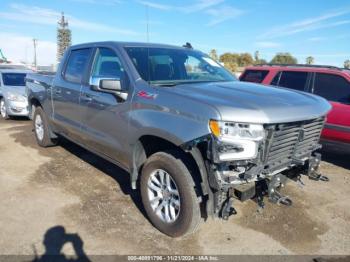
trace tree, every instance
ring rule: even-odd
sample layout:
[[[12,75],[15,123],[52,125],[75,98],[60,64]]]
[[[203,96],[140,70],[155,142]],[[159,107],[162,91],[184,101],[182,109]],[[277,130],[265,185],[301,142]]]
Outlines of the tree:
[[[268,62],[264,59],[259,59],[256,64],[268,64]]]
[[[344,68],[349,69],[350,69],[350,61],[348,58],[344,63]]]
[[[213,60],[218,61],[219,59],[216,49],[212,49],[209,54],[209,55]]]
[[[306,64],[310,65],[314,64],[314,57],[310,56],[306,58]]]
[[[239,54],[231,53],[225,53],[221,55],[219,61],[223,63],[224,67],[228,69],[229,71],[233,72],[237,71],[238,64],[239,60]]]
[[[237,71],[238,65],[236,63],[232,62],[224,62],[224,67],[233,73]]]
[[[239,54],[233,53],[225,53],[221,55],[219,61],[225,63],[234,63],[238,65],[239,59]]]
[[[256,51],[254,54],[254,57],[256,64],[259,60],[260,62],[260,55],[259,51]]]
[[[220,56],[220,60],[219,61],[223,63],[226,68],[233,72],[238,69],[236,68],[238,67],[243,67],[247,66],[252,65],[254,64],[254,60],[251,54],[247,53],[238,54],[236,53],[225,53]]]
[[[260,59],[260,52],[258,51],[257,50],[254,54],[254,64],[256,65],[267,64],[267,61],[264,59]]]
[[[297,64],[298,62],[296,58],[294,57],[289,53],[277,53],[273,59],[272,59],[270,63],[275,64]]]
[[[241,67],[245,67],[251,65],[255,64],[254,63],[254,60],[251,54],[247,53],[244,53],[240,55],[239,60],[238,66],[239,65]]]

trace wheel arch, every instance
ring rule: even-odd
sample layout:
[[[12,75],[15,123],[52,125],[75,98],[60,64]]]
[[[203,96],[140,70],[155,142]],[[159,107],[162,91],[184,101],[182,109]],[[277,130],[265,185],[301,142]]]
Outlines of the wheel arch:
[[[29,101],[29,106],[35,105],[37,108],[38,106],[42,107],[41,102],[39,101],[40,100],[34,97],[32,97]]]
[[[205,169],[204,159],[202,154],[200,150],[196,147],[187,148],[183,146],[183,144],[179,146],[165,138],[159,136],[149,135],[143,135],[138,139],[134,145],[132,152],[131,182],[133,190],[137,188],[137,184],[139,180],[139,175],[142,170],[142,168],[148,157],[157,152],[166,151],[172,151],[179,152],[184,159],[182,159],[184,163],[189,170],[195,183],[197,194],[201,197],[208,195],[209,188],[206,167]]]

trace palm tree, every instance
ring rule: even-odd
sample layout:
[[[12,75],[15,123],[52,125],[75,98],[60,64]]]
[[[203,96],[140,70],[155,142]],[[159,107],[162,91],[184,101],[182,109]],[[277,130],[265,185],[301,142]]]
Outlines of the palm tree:
[[[209,54],[209,55],[213,60],[218,61],[219,60],[218,55],[216,49],[212,49]]]
[[[344,63],[344,68],[350,69],[350,61],[348,58]]]
[[[306,58],[306,64],[310,65],[314,64],[314,58],[311,56],[310,56]]]

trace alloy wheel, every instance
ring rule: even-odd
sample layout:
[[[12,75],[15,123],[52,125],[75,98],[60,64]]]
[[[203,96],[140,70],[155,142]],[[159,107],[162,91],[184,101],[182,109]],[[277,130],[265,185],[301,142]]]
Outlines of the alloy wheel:
[[[44,128],[42,119],[40,115],[36,115],[35,122],[35,130],[37,137],[40,141],[42,141],[44,137]]]
[[[147,183],[148,191],[148,195],[149,199],[152,209],[155,213],[162,221],[166,223],[170,223],[175,222],[179,215],[180,211],[181,204],[179,192],[177,186],[175,182],[171,176],[167,171],[160,169],[156,169],[151,173]]]

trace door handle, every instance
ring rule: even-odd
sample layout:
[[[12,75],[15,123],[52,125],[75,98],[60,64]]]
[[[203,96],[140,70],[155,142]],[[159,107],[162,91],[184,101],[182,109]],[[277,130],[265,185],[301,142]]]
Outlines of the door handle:
[[[85,101],[86,102],[91,102],[93,100],[93,96],[88,94],[82,94],[81,97],[81,99]]]
[[[60,95],[62,92],[60,88],[56,88],[55,87],[54,92],[56,95]]]

